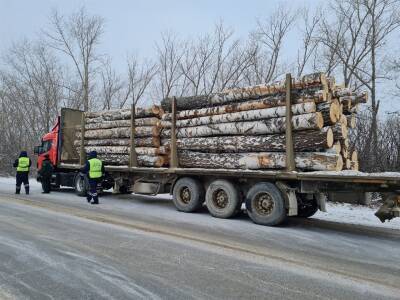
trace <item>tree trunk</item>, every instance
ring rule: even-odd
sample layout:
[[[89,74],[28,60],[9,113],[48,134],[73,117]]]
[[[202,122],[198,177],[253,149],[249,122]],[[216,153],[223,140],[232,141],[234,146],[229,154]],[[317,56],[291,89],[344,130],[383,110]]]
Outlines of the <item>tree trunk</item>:
[[[124,154],[129,155],[130,151],[130,147],[128,146],[85,146],[85,150],[86,152],[95,151],[99,154],[109,155],[116,154]],[[135,150],[138,155],[156,156],[169,154],[168,153],[168,151],[166,147],[161,147],[157,148],[153,147],[135,147]]]
[[[317,111],[321,112],[324,120],[324,124],[325,126],[332,125],[338,122],[339,119],[341,114],[340,104],[338,100],[334,100],[331,102],[327,102],[319,103],[317,106]]]
[[[131,120],[115,120],[109,121],[99,120],[96,118],[94,119],[88,119],[91,120],[98,120],[98,122],[94,122],[88,123],[85,124],[85,128],[86,130],[97,129],[106,129],[120,127],[130,127],[131,123]],[[135,119],[135,126],[139,127],[148,126],[160,126],[160,121],[158,118],[152,117],[148,117],[150,118],[139,118]]]
[[[348,128],[342,124],[340,123],[338,123],[330,127],[332,129],[335,141],[336,140],[343,140],[348,138]],[[322,128],[322,131],[327,131],[325,130],[329,127],[326,127]]]
[[[185,167],[227,169],[280,169],[285,168],[286,164],[285,153],[277,152],[245,153],[221,153],[217,154],[185,151],[180,151],[178,156],[180,166]],[[295,160],[296,168],[304,170],[320,170],[322,171],[329,170],[340,171],[343,167],[342,156],[323,152],[301,152],[295,154]]]
[[[285,100],[286,100],[284,96],[280,96],[278,100],[272,100],[262,99],[243,102],[234,104],[218,106],[214,107],[207,107],[198,109],[190,110],[184,110],[177,113],[177,118],[178,120],[209,116],[226,114],[227,113],[231,113],[270,108],[282,106],[284,107],[286,103]],[[302,104],[302,103],[306,106],[311,105],[307,102],[315,103],[313,98],[302,98],[300,99],[294,99],[292,104]],[[165,113],[162,117],[162,121],[171,121],[171,113]]]
[[[96,118],[96,122],[100,121],[97,118],[102,118],[103,121],[122,120],[126,120],[130,119],[131,109],[118,109],[116,110],[111,110],[95,112],[86,112],[85,117],[88,123],[92,122],[90,119]],[[159,117],[163,114],[163,110],[158,106],[154,105],[149,108],[141,108],[137,107],[135,110],[135,116],[138,118]]]
[[[123,138],[130,138],[131,127],[121,127],[119,128],[101,129],[87,130],[84,135],[86,139],[107,139],[116,138],[114,139]],[[159,136],[161,130],[157,127],[151,126],[146,126],[142,127],[135,127],[135,137],[154,137]],[[77,137],[80,138],[80,132],[77,132]]]
[[[143,167],[161,167],[165,165],[168,161],[168,159],[164,156],[153,156],[143,155],[139,155],[137,156],[138,166]],[[129,155],[113,154],[106,154],[102,155],[99,155],[99,159],[103,161],[105,165],[119,165],[117,166],[126,165],[126,167],[129,163]]]
[[[85,140],[85,146],[129,146],[130,144],[130,139],[128,138],[108,138],[110,139],[89,140]],[[135,138],[135,145],[138,147],[160,147],[160,138],[158,137],[145,137],[143,138]],[[81,142],[80,140],[75,140],[74,143],[75,146],[78,147],[80,146]]]
[[[249,90],[244,92],[225,92],[212,94],[208,96],[204,95],[187,97],[177,98],[177,110],[180,111],[201,109],[205,107],[212,107],[235,103],[237,104],[246,102],[252,99],[257,99],[262,102],[269,103],[270,107],[278,106],[279,103],[284,103],[285,99],[285,89],[278,92],[262,94],[264,92],[257,92],[257,86],[255,86],[253,91]],[[327,100],[327,95],[321,90],[311,88],[295,91],[297,90],[292,90],[293,99],[298,99],[298,101],[310,100],[318,103]],[[171,112],[171,106],[172,98],[167,98],[161,101],[162,108],[166,111]],[[249,95],[254,92],[253,96]]]
[[[204,152],[224,152],[228,153],[241,152],[274,152],[285,151],[285,134],[279,135],[253,136],[231,136],[188,138],[182,138],[177,140],[177,148],[180,150],[188,150]],[[295,151],[315,151],[325,149],[332,147],[334,141],[332,130],[328,128],[326,132],[318,131],[305,131],[299,132],[294,135],[294,147]],[[162,143],[169,146],[169,140],[167,140]]]
[[[210,136],[233,135],[256,135],[280,133],[285,132],[285,117],[276,118],[265,120],[242,122],[215,124],[205,125],[193,127],[179,128],[177,131],[177,138],[188,137],[201,137]],[[298,131],[302,130],[321,129],[323,125],[323,121],[321,113],[317,112],[308,114],[299,115],[292,117],[293,130]],[[161,133],[161,137],[169,137],[171,134],[170,130],[164,129]]]
[[[286,108],[282,106],[270,108],[253,110],[209,116],[180,120],[176,122],[176,127],[190,127],[203,125],[224,123],[233,122],[248,121],[261,120],[282,117],[286,115]],[[297,115],[316,112],[316,107],[315,103],[311,102],[296,104],[292,106],[292,114]],[[169,121],[162,121],[162,127],[167,128],[171,127],[167,122]]]

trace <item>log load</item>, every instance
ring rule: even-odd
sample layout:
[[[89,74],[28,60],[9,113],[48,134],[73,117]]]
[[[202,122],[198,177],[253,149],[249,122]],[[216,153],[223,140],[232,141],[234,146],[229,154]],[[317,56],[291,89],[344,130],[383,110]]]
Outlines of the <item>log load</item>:
[[[121,109],[104,111],[94,112],[86,112],[85,115],[86,123],[94,123],[103,121],[122,120],[129,120],[131,117],[131,108],[127,109]],[[136,118],[160,117],[163,113],[162,107],[154,105],[149,108],[138,108],[140,107],[135,108],[135,114]]]
[[[128,138],[105,138],[107,139],[91,140],[85,140],[85,146],[130,146],[130,139]],[[160,137],[156,137],[152,136],[154,137],[135,138],[135,145],[138,147],[160,147]],[[80,140],[75,140],[74,143],[75,146],[78,147],[82,144]]]
[[[350,114],[352,115],[346,115],[347,121],[347,123],[348,127],[354,129],[356,126],[356,115],[354,114]]]
[[[118,127],[120,128],[101,129],[85,130],[85,139],[96,139],[96,140],[100,139],[123,138],[130,138],[131,127]],[[142,127],[135,127],[135,137],[156,137],[160,135],[160,128],[153,126],[144,126]],[[77,134],[77,138],[80,139],[80,133],[78,130]]]
[[[322,115],[324,120],[324,125],[331,125],[335,124],[339,121],[341,114],[341,108],[340,104],[338,100],[332,100],[334,101],[319,103],[316,108],[319,113],[320,111]]]
[[[179,151],[178,159],[181,167],[194,168],[206,168],[217,169],[221,168],[230,169],[281,169],[286,167],[286,157],[285,153],[277,152],[245,153],[217,153],[219,154],[187,151]],[[342,170],[343,166],[343,161],[340,155],[322,152],[300,152],[295,154],[295,161],[296,167],[303,170],[334,171]]]
[[[285,93],[286,89],[284,80],[276,83],[259,85],[241,88],[228,89],[221,92],[215,93],[208,95],[203,95],[177,98],[177,111],[184,110],[197,109],[205,107],[219,106],[220,105],[253,99],[272,97],[285,97]],[[293,80],[292,85],[292,91],[294,98],[299,97],[316,97],[322,100],[327,100],[327,92],[329,88],[327,82],[325,75],[321,73],[314,73],[311,77],[316,79],[320,78],[314,81],[308,80],[302,80],[311,75],[305,75],[301,80]],[[162,100],[161,105],[165,111],[171,111],[171,106],[172,98],[167,98]]]
[[[177,113],[177,120],[199,117],[218,115],[229,113],[239,112],[252,110],[272,108],[286,105],[286,99],[283,95],[278,97],[262,98],[261,99],[242,102],[225,105],[188,110],[182,110]],[[317,98],[311,97],[307,98],[303,97],[304,98],[297,98],[292,101],[293,104],[300,104],[310,102],[315,103],[319,102]],[[172,120],[171,113],[165,113],[162,117],[163,122]]]
[[[85,146],[85,151],[88,152],[95,151],[99,154],[124,154],[128,155],[130,152],[130,147],[128,146]],[[155,147],[135,147],[136,154],[141,155],[153,156],[166,155],[168,154],[168,148],[163,146],[157,148]]]
[[[191,118],[192,119],[177,120],[176,125],[178,127],[190,127],[203,125],[224,123],[245,121],[249,121],[262,120],[274,118],[283,117],[286,115],[286,107],[282,106],[277,107],[262,109],[244,111],[231,113],[227,113],[219,115],[208,116]],[[306,102],[292,105],[292,111],[293,115],[298,115],[316,112],[316,104],[313,102]],[[163,128],[169,128],[172,126],[166,120],[161,123]]]
[[[120,127],[130,127],[131,123],[130,119],[128,120],[120,120],[102,121],[92,122],[85,124],[85,130],[100,129],[106,129]],[[159,119],[154,117],[150,117],[148,118],[139,118],[135,119],[135,126],[139,127],[150,126],[160,127],[160,123],[161,124]]]
[[[168,160],[168,158],[164,156],[154,156],[142,155],[138,155],[137,158],[138,166],[153,167],[161,167],[167,164]],[[99,155],[98,158],[102,160],[106,165],[128,165],[129,163],[129,155],[113,154],[102,154],[104,155]]]
[[[177,139],[177,148],[180,150],[190,150],[202,152],[224,152],[228,153],[243,152],[274,152],[285,151],[286,147],[285,140],[285,135],[279,135],[253,136],[226,136],[210,137],[188,138],[183,138]],[[300,132],[294,135],[294,147],[295,151],[314,151],[331,148],[334,142],[333,131],[329,128],[323,131],[316,130]],[[169,148],[169,139],[161,142]]]
[[[222,136],[223,135],[258,135],[280,133],[285,132],[285,117],[277,118],[264,120],[243,122],[237,122],[207,125],[191,127],[178,128],[177,133],[177,138],[188,137]],[[318,112],[293,116],[292,120],[293,130],[297,131],[304,130],[321,129],[323,126],[323,121],[322,114]],[[169,137],[171,134],[169,129],[162,131],[161,136],[164,137]]]

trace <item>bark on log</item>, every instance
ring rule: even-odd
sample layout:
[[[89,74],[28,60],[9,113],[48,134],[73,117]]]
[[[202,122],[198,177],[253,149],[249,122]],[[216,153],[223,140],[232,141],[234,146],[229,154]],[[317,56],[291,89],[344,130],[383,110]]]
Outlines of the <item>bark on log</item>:
[[[339,118],[340,118],[341,112],[340,104],[338,100],[334,100],[331,102],[327,102],[319,103],[317,106],[317,111],[321,112],[324,120],[324,125],[332,125],[338,122]]]
[[[277,152],[245,153],[221,153],[217,154],[185,151],[179,151],[179,163],[181,167],[208,168],[239,169],[278,169],[285,168],[286,164],[285,153]],[[340,155],[333,154],[322,152],[301,152],[295,154],[295,160],[296,168],[304,170],[333,170],[338,171],[343,169],[343,161]]]
[[[341,150],[341,145],[340,141],[336,141],[332,146],[332,147],[329,148],[325,151],[329,153],[340,154]]]
[[[105,129],[121,127],[130,127],[132,121],[128,120],[117,120],[107,121],[101,120],[97,122],[93,122],[85,124],[85,128],[86,130],[97,129]],[[160,125],[160,121],[159,119],[154,117],[149,117],[151,118],[139,118],[135,119],[135,126],[137,127],[150,126],[154,126],[159,127]]]
[[[262,93],[257,91],[258,87],[254,85],[253,90],[238,91],[244,89],[231,90],[231,91],[212,94],[208,96],[204,95],[187,97],[177,98],[177,110],[179,111],[200,109],[206,107],[213,107],[228,104],[246,102],[253,99],[258,99],[264,102],[271,103],[269,107],[278,106],[277,104],[285,101],[285,88],[278,93]],[[296,90],[292,90],[293,99],[308,99],[318,103],[327,100],[328,96],[324,90],[309,88],[311,89]],[[170,112],[172,99],[168,98],[161,101],[162,108],[166,111]]]
[[[99,129],[89,130],[85,131],[85,139],[93,139],[100,140],[98,139],[123,138],[129,138],[131,129],[130,127],[119,127],[121,128]],[[143,127],[135,127],[135,137],[150,137],[159,136],[161,130],[157,127],[151,126],[147,126]],[[80,132],[77,132],[77,137],[80,138]]]
[[[258,135],[280,133],[285,132],[285,117],[277,118],[264,120],[241,122],[214,124],[198,126],[194,127],[178,128],[177,133],[177,138],[188,137],[201,137],[210,136],[233,135]],[[302,130],[321,129],[323,126],[323,121],[321,113],[318,112],[314,113],[297,115],[292,118],[293,130],[298,131]],[[164,129],[161,133],[161,137],[170,137],[170,130]]]
[[[216,137],[182,138],[177,140],[177,146],[179,150],[189,150],[203,152],[212,152],[216,153],[223,152],[229,153],[240,152],[282,152],[286,149],[284,133],[279,135],[253,136],[224,136]],[[319,130],[307,131],[303,131],[299,132],[294,135],[294,148],[296,152],[307,151],[316,151],[332,147],[334,141],[332,129],[328,128],[325,133]],[[169,145],[169,140],[163,140],[164,145]]]
[[[86,112],[85,117],[87,122],[89,123],[93,122],[89,119],[97,118],[102,118],[104,122],[105,121],[119,120],[130,119],[131,109],[117,109],[113,110],[94,112]],[[135,111],[135,116],[138,118],[156,117],[160,117],[163,113],[163,111],[160,106],[153,105],[152,107],[148,108],[141,108],[137,107]],[[97,119],[95,122],[100,121]]]
[[[334,135],[334,139],[337,140],[343,140],[348,138],[348,128],[344,126],[340,123],[338,123],[330,127],[332,130]],[[327,127],[324,127],[323,129],[322,127],[322,131],[325,131]]]
[[[219,115],[227,113],[232,113],[253,110],[270,108],[282,106],[285,106],[285,96],[281,96],[275,100],[269,99],[262,99],[249,101],[227,105],[218,106],[214,107],[207,107],[198,109],[188,110],[184,110],[177,113],[177,120],[188,119],[198,117],[211,116],[215,115]],[[315,103],[313,98],[299,98],[293,100],[293,104],[299,104],[304,103],[311,102]],[[165,113],[162,117],[162,121],[171,121],[171,113]]]
[[[176,123],[176,127],[190,127],[203,125],[224,123],[246,121],[262,120],[267,119],[282,117],[286,116],[286,107],[282,106],[270,108],[231,113],[228,113],[220,115],[208,116],[182,120],[178,120]],[[303,103],[292,105],[292,111],[293,115],[298,115],[316,112],[316,107],[315,103],[311,102],[306,102],[308,103]]]
[[[116,154],[124,154],[129,155],[130,150],[130,146],[85,146],[85,150],[86,152],[95,151],[99,154],[111,154],[109,155]],[[169,154],[166,147],[157,147],[159,148],[151,147],[135,147],[135,150],[138,155],[156,156]]]
[[[137,156],[138,166],[147,167],[161,167],[165,165],[168,161],[168,159],[164,156],[155,156],[139,155]],[[105,165],[128,165],[129,163],[129,155],[124,155],[118,154],[108,155],[104,154],[106,155],[99,155],[99,158],[103,161]]]
[[[347,123],[348,127],[354,129],[356,126],[356,118],[355,114],[350,114],[352,115],[346,115],[347,121]]]
[[[110,139],[90,140],[85,140],[85,146],[129,146],[130,144],[130,140],[125,138],[108,138]],[[158,137],[145,137],[143,138],[135,138],[135,145],[138,147],[160,147],[160,138]],[[78,147],[80,146],[80,140],[75,140],[74,143],[75,146]]]

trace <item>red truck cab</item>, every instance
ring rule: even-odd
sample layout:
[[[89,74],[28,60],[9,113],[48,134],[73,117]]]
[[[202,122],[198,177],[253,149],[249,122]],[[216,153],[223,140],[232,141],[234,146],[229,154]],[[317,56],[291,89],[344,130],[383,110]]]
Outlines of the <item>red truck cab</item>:
[[[60,118],[57,118],[57,122],[50,132],[46,134],[42,137],[42,145],[34,147],[34,153],[38,155],[37,161],[37,165],[38,171],[42,167],[42,163],[44,159],[45,155],[49,155],[50,160],[54,168],[58,165],[58,156],[59,128]]]

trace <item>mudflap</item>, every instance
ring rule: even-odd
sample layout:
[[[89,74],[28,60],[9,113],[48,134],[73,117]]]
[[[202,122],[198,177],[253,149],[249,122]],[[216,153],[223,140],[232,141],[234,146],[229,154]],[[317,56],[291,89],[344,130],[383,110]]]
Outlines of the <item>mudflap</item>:
[[[391,193],[390,194],[386,194],[384,195],[385,199],[383,204],[382,205],[375,214],[375,216],[379,218],[383,224],[386,220],[390,220],[397,217],[400,217],[400,195]]]

